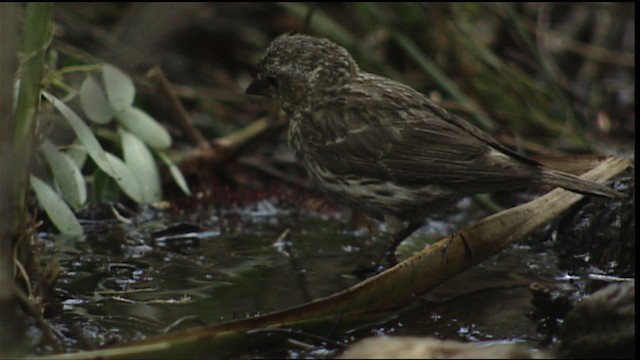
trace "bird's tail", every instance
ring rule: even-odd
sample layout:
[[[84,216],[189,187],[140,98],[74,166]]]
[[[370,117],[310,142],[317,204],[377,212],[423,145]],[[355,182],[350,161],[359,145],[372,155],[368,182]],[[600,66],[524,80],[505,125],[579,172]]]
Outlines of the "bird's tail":
[[[558,186],[577,193],[584,194],[588,194],[612,198],[621,198],[625,195],[602,184],[589,180],[583,179],[577,176],[559,171],[546,168],[542,170],[541,180],[545,183]]]

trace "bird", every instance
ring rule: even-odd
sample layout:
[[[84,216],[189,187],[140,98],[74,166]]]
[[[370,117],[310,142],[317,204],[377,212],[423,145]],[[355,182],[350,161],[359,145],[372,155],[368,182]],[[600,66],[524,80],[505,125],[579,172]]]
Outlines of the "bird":
[[[287,33],[275,37],[260,59],[256,76],[246,89],[245,94],[271,97],[289,118],[288,142],[296,157],[312,179],[331,199],[385,222],[393,241],[386,254],[390,265],[395,265],[395,249],[407,237],[424,224],[426,217],[467,196],[545,184],[561,187],[574,192],[613,198],[622,197],[620,193],[604,185],[550,168],[503,145],[478,127],[438,106],[421,93],[406,84],[363,71],[346,49],[327,39],[308,35]]]

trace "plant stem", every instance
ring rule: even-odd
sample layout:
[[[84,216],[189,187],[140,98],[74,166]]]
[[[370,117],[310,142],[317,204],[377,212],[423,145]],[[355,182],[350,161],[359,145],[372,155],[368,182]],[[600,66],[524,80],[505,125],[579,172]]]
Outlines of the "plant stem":
[[[20,5],[4,3],[0,5],[0,199],[0,279],[0,316],[2,323],[0,334],[0,358],[17,357],[18,353],[23,351],[22,344],[23,333],[16,300],[16,288],[14,284],[14,249],[20,239],[24,240],[26,219],[25,200],[29,167],[31,161],[36,115],[40,97],[40,88],[46,51],[51,37],[52,3],[30,3],[26,5],[25,28],[22,58],[20,59],[21,77],[16,107],[14,113],[14,75],[18,67]]]

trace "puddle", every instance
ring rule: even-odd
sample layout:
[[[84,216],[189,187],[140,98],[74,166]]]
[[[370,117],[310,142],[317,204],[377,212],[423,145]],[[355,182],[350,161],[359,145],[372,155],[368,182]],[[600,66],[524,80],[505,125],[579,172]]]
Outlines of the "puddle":
[[[384,252],[387,241],[382,226],[373,234],[361,230],[353,231],[341,214],[306,211],[301,213],[283,210],[269,201],[261,200],[226,211],[199,209],[197,213],[179,215],[148,210],[128,225],[115,222],[85,224],[86,236],[81,241],[41,234],[47,255],[59,259],[63,272],[57,283],[55,298],[61,305],[47,317],[65,351],[72,352],[125,342],[163,333],[281,310],[341,291],[361,281],[352,272],[357,265],[370,261]],[[268,349],[256,347],[238,356],[255,357],[323,358],[336,356],[342,346],[367,336],[388,335],[426,335],[444,339],[472,341],[522,342],[537,348],[545,348],[554,341],[554,329],[545,328],[545,316],[536,316],[534,296],[528,288],[533,281],[554,288],[585,289],[564,269],[559,269],[557,255],[544,244],[552,226],[539,232],[542,240],[535,237],[515,245],[428,293],[409,308],[384,323],[335,334],[325,341],[285,333],[268,335],[275,339]],[[459,214],[432,221],[409,238],[399,249],[400,259],[488,214],[473,201],[465,200],[458,204]],[[35,353],[46,354],[51,350],[41,344]],[[301,348],[292,338],[300,340],[309,346]],[[38,342],[38,330],[33,330],[34,342]]]

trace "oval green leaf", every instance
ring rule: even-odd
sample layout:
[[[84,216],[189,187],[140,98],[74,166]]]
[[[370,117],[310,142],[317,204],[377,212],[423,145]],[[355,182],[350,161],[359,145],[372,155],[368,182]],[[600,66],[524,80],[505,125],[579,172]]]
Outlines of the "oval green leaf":
[[[62,233],[74,236],[79,236],[83,234],[83,230],[82,227],[74,214],[61,197],[47,184],[43,181],[32,175],[30,179],[31,186],[35,193],[39,203],[45,211],[52,222]]]
[[[121,111],[132,106],[135,96],[135,88],[132,80],[128,75],[117,68],[109,64],[104,64],[102,68],[102,73],[108,99],[111,105],[116,112]]]
[[[158,169],[155,161],[151,153],[145,143],[127,131],[121,129],[120,132],[125,162],[133,174],[137,179],[141,186],[143,199],[145,203],[152,203],[161,200],[162,196],[161,181]]]
[[[168,132],[154,119],[143,111],[135,107],[131,107],[116,113],[116,118],[134,135],[142,140],[152,148],[157,149],[165,149],[171,146],[171,138]]]
[[[56,107],[56,108],[70,124],[80,141],[84,146],[90,156],[101,170],[113,177],[115,177],[116,173],[107,158],[103,149],[89,127],[85,124],[79,116],[64,103],[50,94],[43,91],[43,96]]]
[[[97,80],[90,76],[88,76],[83,82],[82,86],[81,86],[79,95],[82,108],[88,118],[95,123],[100,124],[106,124],[110,122],[114,114],[113,110],[105,94]]]
[[[191,193],[187,183],[181,171],[169,157],[162,152],[158,151],[156,153],[168,167],[172,176],[182,191],[187,195],[191,196]]]
[[[87,152],[85,148],[77,138],[65,151],[67,155],[71,158],[79,169],[82,169],[86,161],[87,157]]]
[[[47,160],[52,170],[56,182],[61,192],[64,199],[72,208],[77,209],[86,201],[87,197],[86,184],[80,170],[72,159],[65,153],[59,151],[49,140],[45,140],[41,145],[41,149]]]
[[[112,177],[127,196],[138,203],[144,203],[144,201],[140,184],[127,165],[119,158],[114,155],[107,152],[106,156],[118,175]]]
[[[115,202],[119,201],[120,194],[121,192],[118,185],[115,180],[105,173],[97,168],[93,176],[92,193],[93,197],[92,202],[102,203]]]

